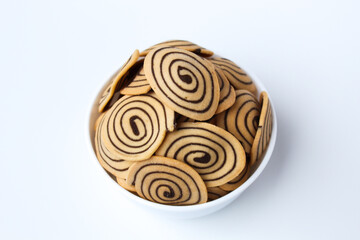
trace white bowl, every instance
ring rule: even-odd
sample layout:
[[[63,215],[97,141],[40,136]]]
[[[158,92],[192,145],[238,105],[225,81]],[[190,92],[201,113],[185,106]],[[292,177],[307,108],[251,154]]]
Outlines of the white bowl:
[[[103,171],[103,177],[108,179],[109,184],[113,185],[114,191],[119,191],[126,197],[132,200],[150,211],[179,219],[186,219],[204,216],[217,211],[228,205],[241,195],[260,175],[268,163],[272,154],[275,144],[277,133],[277,120],[273,102],[272,103],[270,94],[268,93],[271,104],[273,116],[273,128],[272,133],[268,147],[262,159],[261,158],[258,165],[257,163],[257,168],[253,173],[248,180],[235,190],[224,196],[216,200],[202,204],[189,206],[172,206],[155,203],[141,198],[125,190],[109,177],[98,161],[95,153],[94,138],[95,133],[94,126],[95,121],[99,115],[98,110],[98,102],[103,91],[104,91],[110,80],[100,89],[96,89],[95,97],[91,99],[91,102],[89,112],[89,119],[86,124],[86,136],[88,144],[93,160],[92,162],[97,164],[99,171]],[[258,90],[258,94],[263,91],[267,91],[258,78],[253,74],[247,70],[247,72],[253,80]]]

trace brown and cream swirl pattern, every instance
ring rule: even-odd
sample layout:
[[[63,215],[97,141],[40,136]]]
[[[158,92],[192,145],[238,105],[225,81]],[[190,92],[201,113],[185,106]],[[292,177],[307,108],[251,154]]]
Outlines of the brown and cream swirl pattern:
[[[121,94],[126,95],[138,95],[148,93],[151,89],[151,87],[148,82],[145,76],[144,70],[142,64],[136,69],[136,73],[132,76],[128,80],[124,85],[124,86],[120,91]]]
[[[215,71],[217,75],[219,82],[220,95],[218,108],[217,109],[215,113],[218,114],[224,111],[229,108],[234,104],[235,100],[235,91],[233,87],[230,84],[227,78],[222,69],[216,66],[215,67]]]
[[[271,104],[269,100],[268,95],[266,92],[261,92],[260,97],[261,110],[258,128],[255,136],[253,144],[251,150],[251,154],[250,165],[254,164],[261,158],[263,154],[266,150],[270,140],[272,132],[272,124],[273,118],[272,113]]]
[[[104,122],[101,128],[101,139],[108,150],[113,154],[129,161],[140,161],[149,158],[161,144],[165,136],[166,132],[174,130],[174,122],[175,112],[167,107],[152,93],[138,96],[124,96],[117,101],[114,105],[104,116]]]
[[[233,62],[230,60],[223,58],[216,57],[208,59],[211,61],[211,62],[221,68],[224,72],[227,78],[232,85],[236,90],[243,89],[247,90],[254,94],[256,94],[256,87],[251,78],[247,74],[246,72]]]
[[[230,192],[224,190],[219,187],[209,187],[208,189],[207,187],[208,195],[208,201],[212,201],[217,199],[223,196],[224,196]]]
[[[174,205],[188,205],[204,203],[207,201],[207,193],[205,184],[197,172],[182,162],[172,159],[158,156],[154,156],[148,160],[135,163],[130,169],[127,181],[127,185],[135,185],[136,191],[140,197],[158,203]]]
[[[220,186],[218,187],[226,191],[232,191],[239,187],[240,186],[248,179],[250,175],[249,170],[250,170],[248,165],[247,163],[243,171],[236,177],[227,183]]]
[[[128,171],[129,168],[133,163],[134,162],[126,161],[117,155],[108,150],[104,145],[101,139],[101,130],[104,123],[104,114],[103,114],[98,118],[97,122],[98,121],[95,134],[95,146],[96,154],[100,164],[101,164],[103,168],[116,177],[122,178],[126,178]]]
[[[185,116],[196,120],[203,121],[211,118],[215,113],[218,106],[220,93],[218,80],[213,65],[208,63],[208,61],[191,52],[180,49],[168,47],[154,48],[145,58],[144,67],[146,77],[149,83],[156,94],[168,107]]]
[[[135,50],[128,60],[126,62],[117,72],[111,79],[110,83],[102,94],[99,101],[98,111],[102,113],[118,88],[119,90],[121,86],[125,76],[130,68],[136,63],[139,57],[139,51]]]
[[[216,124],[220,127],[233,134],[241,143],[244,148],[246,153],[250,155],[251,148],[258,126],[259,117],[260,113],[260,105],[256,98],[248,91],[244,90],[236,90],[236,100],[233,106],[225,111],[216,116]]]
[[[204,181],[207,187],[215,187],[226,183],[233,179],[241,173],[245,166],[246,161],[245,153],[239,141],[232,135],[223,129],[208,123],[199,123],[185,122],[180,124],[176,130],[170,133],[168,133],[163,143],[156,152],[156,155],[173,158],[184,162],[190,166],[198,172]]]
[[[140,53],[140,56],[146,56],[149,52],[155,48],[162,47],[173,47],[182,49],[193,52],[197,54],[205,57],[209,57],[213,55],[214,54],[213,52],[198,45],[188,41],[182,40],[169,40],[171,41],[166,41],[155,45],[145,50]]]

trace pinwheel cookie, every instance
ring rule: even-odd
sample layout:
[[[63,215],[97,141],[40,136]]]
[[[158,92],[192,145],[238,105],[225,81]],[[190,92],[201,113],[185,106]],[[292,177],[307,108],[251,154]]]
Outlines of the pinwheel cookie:
[[[183,40],[172,40],[157,44],[141,52],[135,50],[131,56],[111,78],[108,84],[98,96],[98,112],[93,126],[94,146],[98,160],[101,165],[119,186],[140,197],[159,204],[174,205],[186,205],[201,204],[221,198],[242,185],[248,180],[267,149],[272,134],[272,109],[267,93],[262,91],[258,100],[256,86],[249,75],[241,68],[230,60],[213,55],[212,51],[191,42]]]

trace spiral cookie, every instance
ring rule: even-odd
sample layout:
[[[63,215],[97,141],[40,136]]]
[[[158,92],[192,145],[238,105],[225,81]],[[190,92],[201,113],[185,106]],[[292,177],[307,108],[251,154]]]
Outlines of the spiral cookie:
[[[209,123],[215,125],[216,125],[216,121],[215,117],[213,117],[205,121],[200,121],[196,120],[180,115],[178,115],[178,117],[176,119],[177,124],[179,124],[183,122],[204,122]]]
[[[233,134],[241,143],[246,153],[250,154],[252,144],[257,130],[260,112],[260,105],[255,97],[249,92],[245,90],[236,90],[236,100],[234,105],[229,109],[223,112],[216,116],[216,124],[220,127]]]
[[[130,168],[127,180],[128,185],[135,185],[135,188],[138,195],[145,199],[158,203],[173,205],[187,205],[205,203],[207,200],[207,192],[205,184],[197,172],[187,165],[179,161],[164,157],[154,156],[147,160],[136,163]]]
[[[220,186],[218,187],[226,191],[232,191],[234,190],[243,184],[248,178],[250,174],[249,173],[249,169],[247,164],[246,167],[244,169],[238,176],[227,183]]]
[[[156,150],[164,139],[167,130],[171,131],[174,130],[174,121],[175,115],[174,111],[165,106],[155,95],[154,93],[136,96],[124,96],[120,99],[115,104],[104,116],[104,123],[101,128],[101,137],[103,144],[112,154],[129,161],[140,161],[149,158]]]
[[[212,64],[193,53],[185,50],[167,47],[156,48],[149,52],[145,59],[144,66],[145,74],[149,83],[156,94],[168,107],[185,116],[193,119],[203,121],[211,118],[215,113],[217,109],[219,100],[219,83]]]
[[[101,113],[96,120],[94,124],[94,130],[96,131],[100,123],[102,118],[103,118],[104,114],[105,113]]]
[[[110,83],[103,93],[100,99],[98,108],[99,112],[102,112],[114,94],[116,89],[121,85],[124,78],[124,76],[131,67],[135,64],[139,57],[139,51],[135,50],[131,57],[127,60],[127,61],[113,77]]]
[[[192,205],[214,200],[224,196],[224,201],[228,198],[225,195],[239,187],[238,191],[247,186],[247,181],[258,166],[269,144],[272,130],[273,112],[267,94],[262,92],[259,100],[255,83],[249,75],[232,61],[218,56],[213,56],[213,52],[188,41],[174,40],[157,44],[140,53],[136,50],[124,65],[115,73],[101,90],[96,101],[100,103],[93,107],[90,122],[93,126],[89,129],[95,153],[102,167],[120,186],[135,195],[160,204],[177,205]]]
[[[209,57],[213,55],[213,52],[209,50],[199,46],[191,42],[182,40],[171,40],[169,41],[163,42],[155,45],[147,49],[140,53],[140,56],[146,56],[149,52],[155,48],[162,47],[174,47],[182,49],[193,52],[197,54],[201,55],[205,57]]]
[[[209,187],[208,189],[207,187],[208,195],[208,201],[210,201],[215,200],[223,196],[224,196],[230,192],[224,190],[219,187]]]
[[[148,82],[145,76],[145,74],[142,66],[140,66],[137,70],[133,77],[126,82],[124,87],[120,90],[120,93],[124,95],[138,95],[148,93],[151,89],[151,87]]]
[[[183,161],[198,172],[204,181],[207,187],[215,187],[226,183],[233,179],[241,173],[245,166],[246,161],[245,157],[245,153],[239,141],[232,135],[223,129],[208,123],[198,123],[184,122],[179,125],[176,131],[168,133],[163,143],[156,152],[156,155],[168,157]]]
[[[99,161],[103,168],[113,175],[117,177],[124,178],[127,176],[129,167],[134,163],[132,162],[126,161],[122,159],[117,155],[108,150],[103,144],[101,138],[101,133],[103,124],[104,126],[104,122],[105,116],[101,117],[95,132],[95,148],[97,157]]]
[[[132,192],[136,192],[135,187],[136,186],[130,185],[128,184],[125,179],[121,178],[116,178],[116,182],[122,187],[127,190]]]
[[[256,94],[256,87],[251,78],[247,75],[245,71],[243,70],[233,62],[229,60],[228,59],[215,57],[215,58],[208,59],[213,63],[218,66],[223,70],[225,75],[229,81],[235,89],[244,89],[249,91],[254,94]]]
[[[271,135],[272,131],[272,114],[271,105],[268,96],[266,92],[262,92],[260,95],[261,110],[258,128],[255,136],[253,144],[251,150],[251,154],[250,165],[252,165],[262,156],[266,149],[270,140]]]
[[[229,108],[234,104],[235,100],[235,91],[234,89],[230,84],[222,69],[216,66],[215,67],[215,71],[217,75],[219,82],[220,94],[219,103],[218,107],[216,111],[216,114],[220,113]]]

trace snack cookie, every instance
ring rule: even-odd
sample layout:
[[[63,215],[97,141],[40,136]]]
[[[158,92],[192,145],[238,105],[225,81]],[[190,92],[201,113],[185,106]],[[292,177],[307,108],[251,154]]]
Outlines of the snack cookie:
[[[243,89],[247,90],[256,95],[256,87],[252,80],[246,73],[246,72],[233,62],[229,60],[224,58],[215,57],[209,59],[211,62],[221,68],[224,72],[227,78],[232,85],[236,90]]]
[[[99,112],[103,112],[106,106],[109,102],[114,94],[116,89],[121,85],[124,78],[123,78],[128,71],[137,61],[139,57],[139,51],[136,49],[130,58],[127,61],[120,69],[117,73],[112,79],[110,83],[103,93],[100,99],[99,104],[98,110]]]
[[[187,165],[179,161],[164,157],[154,156],[147,160],[135,163],[130,169],[127,181],[127,185],[135,185],[136,191],[140,197],[158,203],[176,205],[188,205],[204,203],[207,201],[207,192],[205,184],[197,172]]]
[[[210,201],[215,200],[223,196],[224,196],[230,192],[224,190],[219,187],[209,187],[208,189],[207,187],[208,195],[208,201]]]
[[[105,170],[108,175],[116,182],[122,187],[127,190],[133,193],[136,193],[135,187],[131,185],[129,185],[127,184],[125,179],[117,177],[111,173],[106,170]]]
[[[108,110],[104,116],[104,123],[101,127],[101,139],[105,147],[114,155],[129,161],[139,161],[147,159],[152,156],[163,140],[167,131],[174,131],[174,121],[175,115],[174,111],[165,106],[153,93],[135,96],[124,96],[117,101],[112,108]]]
[[[116,182],[122,187],[127,190],[132,192],[136,192],[135,186],[133,185],[129,185],[126,181],[126,179],[120,178],[116,178]]]
[[[151,89],[151,87],[146,79],[142,64],[138,68],[135,74],[126,82],[124,87],[120,90],[120,93],[124,95],[138,95],[148,93]]]
[[[236,100],[234,105],[230,108],[216,116],[216,125],[220,127],[233,134],[241,143],[246,153],[250,154],[252,144],[257,130],[260,112],[260,105],[257,100],[249,91],[243,90],[236,90]]]
[[[171,40],[169,41],[163,42],[155,45],[147,49],[140,53],[140,56],[146,56],[149,52],[155,48],[162,47],[174,47],[182,49],[193,52],[197,54],[201,55],[205,57],[209,57],[213,55],[213,52],[209,50],[199,46],[191,42],[183,40]]]
[[[179,123],[177,130],[167,134],[165,139],[162,144],[156,152],[156,155],[173,158],[184,162],[190,166],[198,172],[204,181],[207,187],[215,187],[226,183],[233,179],[241,173],[246,164],[245,153],[239,141],[232,135],[223,129],[208,123],[199,123],[185,122],[180,124]]]
[[[115,176],[116,177],[126,178],[128,171],[129,167],[134,163],[132,162],[126,161],[117,155],[108,150],[103,144],[101,138],[101,130],[104,123],[104,114],[98,118],[100,119],[100,120],[97,126],[95,134],[95,147],[97,158],[102,167],[108,172]]]
[[[184,122],[205,122],[210,123],[214,125],[216,125],[215,117],[213,117],[205,121],[200,121],[196,120],[183,116],[179,114],[177,114],[176,119],[177,124]]]
[[[266,92],[261,92],[260,97],[261,110],[258,128],[255,136],[253,144],[251,150],[250,166],[252,165],[262,156],[266,149],[270,140],[271,135],[272,131],[272,111],[270,102],[268,96]]]
[[[249,175],[249,169],[248,164],[247,164],[244,169],[238,176],[227,183],[220,186],[218,187],[221,188],[223,190],[228,191],[232,191],[236,189],[240,186],[248,179]]]
[[[193,119],[201,121],[209,119],[215,114],[218,106],[220,93],[218,80],[213,65],[206,60],[189,51],[168,47],[154,48],[146,57],[144,63],[144,68],[146,77],[149,83],[156,94],[168,107],[185,116]]]
[[[106,113],[101,113],[95,121],[94,126],[94,130],[96,131],[101,121],[101,120],[105,114]]]
[[[219,82],[220,95],[218,108],[217,109],[215,113],[218,114],[229,108],[234,104],[235,100],[235,91],[234,89],[229,82],[222,69],[216,66],[215,67],[215,71],[217,75]]]
[[[171,40],[154,45],[140,53],[136,50],[122,67],[112,75],[97,97],[99,113],[95,115],[92,108],[90,134],[94,141],[93,146],[99,162],[112,179],[119,185],[133,194],[156,203],[172,205],[189,205],[202,203],[220,198],[245,183],[256,169],[269,144],[272,131],[272,110],[267,93],[261,92],[259,102],[256,86],[249,75],[232,61],[218,56],[213,56],[213,52],[189,41],[179,40]]]

